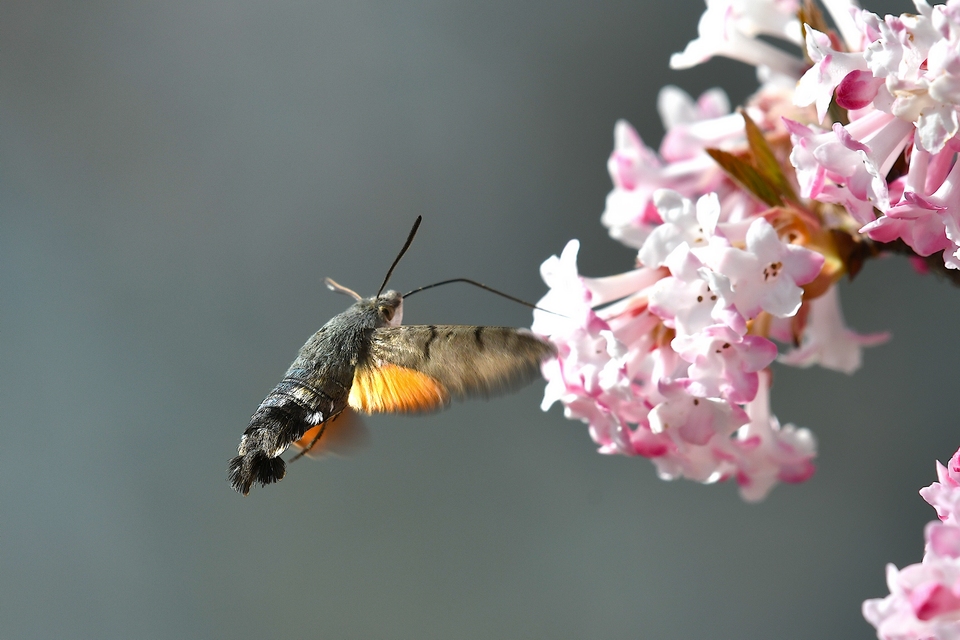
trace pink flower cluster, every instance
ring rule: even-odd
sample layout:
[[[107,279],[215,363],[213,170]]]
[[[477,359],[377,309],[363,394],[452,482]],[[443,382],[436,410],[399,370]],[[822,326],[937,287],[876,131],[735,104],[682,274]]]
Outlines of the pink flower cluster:
[[[794,96],[796,105],[815,105],[819,122],[825,121],[831,101],[846,111],[850,123],[834,122],[823,127],[787,120],[793,146],[791,157],[804,197],[843,206],[869,238],[884,243],[900,239],[921,257],[942,252],[946,268],[960,268],[960,165],[955,162],[960,143],[956,136],[960,127],[960,0],[932,7],[923,0],[913,0],[918,14],[880,17],[868,11],[849,8],[853,27],[843,48],[833,37],[808,27],[805,47],[814,64],[800,79]]]
[[[543,408],[562,401],[567,417],[585,421],[602,452],[649,457],[664,479],[684,477],[707,483],[735,477],[746,500],[760,500],[777,481],[802,482],[813,473],[814,440],[808,430],[780,425],[769,412],[768,393],[771,378],[765,369],[777,357],[778,347],[767,338],[750,333],[749,328],[762,315],[771,319],[793,317],[802,305],[803,286],[816,280],[825,259],[818,253],[780,239],[773,226],[761,215],[744,222],[722,222],[720,201],[715,194],[704,195],[695,203],[673,191],[661,189],[651,198],[662,222],[649,233],[638,251],[638,268],[616,276],[594,279],[579,276],[576,262],[579,243],[571,241],[560,256],[545,261],[540,272],[551,290],[537,305],[554,313],[535,311],[533,330],[557,343],[560,357],[544,366],[548,381]]]
[[[704,482],[735,478],[745,499],[760,500],[777,481],[803,481],[813,473],[814,440],[809,431],[779,424],[769,411],[770,364],[818,365],[852,374],[860,365],[862,347],[887,340],[886,334],[858,335],[844,326],[836,283],[844,274],[859,269],[865,238],[878,244],[900,239],[921,257],[943,250],[946,267],[960,267],[960,190],[953,187],[960,178],[957,106],[960,102],[960,0],[932,8],[917,0],[918,15],[880,18],[843,0],[825,1],[839,33],[823,33],[798,20],[826,23],[794,0],[710,0],[696,38],[670,62],[683,69],[720,54],[755,65],[762,85],[740,113],[732,113],[725,93],[715,88],[695,101],[677,87],[664,87],[657,105],[667,131],[658,150],[650,149],[627,122],[617,122],[608,168],[613,184],[601,220],[614,238],[638,251],[635,269],[613,277],[588,278],[578,275],[576,240],[542,265],[542,275],[550,290],[538,305],[562,316],[537,311],[532,329],[557,344],[560,357],[547,365],[544,409],[559,401],[568,417],[586,422],[601,452],[648,457],[664,479],[684,477]],[[796,56],[769,42],[772,38],[796,48]],[[774,340],[788,346],[781,354]]]
[[[880,640],[960,639],[960,451],[956,451],[946,467],[937,462],[938,481],[921,490],[920,495],[937,510],[939,520],[931,522],[925,528],[925,549],[923,561],[898,570],[892,563],[887,566],[887,583],[891,593],[886,598],[866,600],[863,605],[863,616],[876,627]]]
[[[602,453],[647,457],[663,479],[736,480],[745,500],[761,500],[777,482],[801,482],[812,476],[815,441],[809,430],[780,425],[770,411],[771,363],[824,367],[852,374],[860,366],[862,347],[885,341],[887,334],[860,335],[845,327],[836,284],[844,274],[854,275],[867,259],[888,252],[906,253],[949,275],[960,267],[960,0],[934,6],[915,0],[916,14],[880,17],[845,0],[822,0],[837,29],[832,32],[817,8],[797,0],[708,0],[696,38],[670,60],[673,68],[686,68],[720,55],[755,65],[761,86],[740,113],[732,113],[724,92],[711,89],[696,101],[675,86],[662,89],[657,106],[667,131],[658,151],[647,146],[628,122],[617,122],[608,168],[613,184],[601,220],[615,239],[638,251],[634,269],[618,275],[592,279],[578,274],[576,240],[541,266],[549,291],[534,314],[533,330],[557,344],[559,358],[543,365],[548,383],[542,408],[561,402],[567,417],[585,422]],[[920,492],[941,518],[927,526],[924,561],[901,570],[887,566],[888,597],[864,602],[863,613],[882,639],[960,638],[960,450],[945,468],[938,464],[939,481]]]

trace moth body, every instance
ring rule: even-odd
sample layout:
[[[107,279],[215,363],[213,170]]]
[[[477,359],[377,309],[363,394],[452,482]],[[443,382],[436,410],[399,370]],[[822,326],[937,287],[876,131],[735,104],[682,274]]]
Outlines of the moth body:
[[[451,399],[500,394],[532,381],[539,372],[541,362],[557,354],[553,345],[526,331],[512,328],[459,325],[425,325],[401,326],[403,296],[394,290],[366,299],[327,278],[327,287],[353,297],[357,302],[333,318],[307,340],[281,381],[256,409],[238,447],[238,455],[229,461],[228,479],[234,489],[246,496],[254,482],[264,485],[279,481],[285,474],[286,463],[279,457],[291,444],[311,454],[330,425],[342,433],[350,422],[347,411],[351,409],[362,413],[431,411],[447,405]],[[418,216],[406,242],[387,273],[381,291],[415,235],[422,218]],[[482,284],[467,280],[478,286],[499,293]],[[425,286],[421,290],[456,280]]]
[[[236,491],[247,494],[254,481],[264,485],[278,481],[285,475],[285,463],[279,456],[294,442],[300,439],[307,430],[340,414],[346,407],[357,363],[367,351],[373,330],[399,322],[402,315],[402,297],[396,291],[388,291],[379,297],[359,300],[344,312],[335,316],[307,340],[281,381],[259,405],[243,435],[236,456],[229,462],[229,480]]]

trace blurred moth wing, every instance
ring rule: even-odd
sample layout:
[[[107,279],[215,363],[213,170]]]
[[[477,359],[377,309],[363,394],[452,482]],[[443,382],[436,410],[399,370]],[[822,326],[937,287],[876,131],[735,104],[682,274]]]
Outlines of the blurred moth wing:
[[[369,429],[356,411],[346,408],[339,414],[323,423],[310,427],[299,440],[292,443],[299,455],[317,459],[331,455],[336,456],[347,456],[369,445],[371,439]],[[323,428],[322,439],[320,432]]]
[[[538,375],[540,360],[553,353],[549,346],[529,332],[512,328],[457,325],[413,325],[381,328],[373,331],[365,358],[357,364],[345,409],[328,421],[322,435],[327,442],[322,446],[319,437],[323,424],[314,426],[293,444],[312,457],[354,448],[370,436],[357,413],[418,413],[442,409],[452,400],[478,396],[487,397],[511,391],[533,380]]]
[[[383,328],[373,331],[367,359],[358,363],[349,397],[350,407],[366,413],[430,411],[445,406],[452,398],[489,397],[513,390],[533,380],[539,372],[540,362],[553,354],[552,347],[529,332],[512,328],[459,325],[415,325]]]

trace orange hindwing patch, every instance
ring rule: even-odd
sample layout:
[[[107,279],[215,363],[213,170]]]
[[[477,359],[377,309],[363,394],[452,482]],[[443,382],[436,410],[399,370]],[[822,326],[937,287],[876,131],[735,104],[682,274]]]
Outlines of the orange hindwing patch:
[[[308,429],[300,439],[292,443],[302,454],[312,458],[318,458],[328,454],[347,455],[365,446],[369,439],[368,431],[357,413],[349,408],[345,408],[341,413],[327,421],[325,425],[319,424]],[[322,437],[318,437],[322,428]]]
[[[392,364],[385,364],[379,367],[369,366],[361,366],[356,369],[348,401],[350,407],[368,414],[387,412],[420,412],[438,409],[449,402],[449,394],[442,384],[434,378],[416,370]]]

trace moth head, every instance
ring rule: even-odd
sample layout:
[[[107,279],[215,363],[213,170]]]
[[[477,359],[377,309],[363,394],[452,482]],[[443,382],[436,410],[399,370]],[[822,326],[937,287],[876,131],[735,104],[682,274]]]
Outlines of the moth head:
[[[382,326],[400,326],[402,318],[402,302],[403,298],[401,294],[393,290],[389,290],[376,298],[375,304],[377,314]]]

